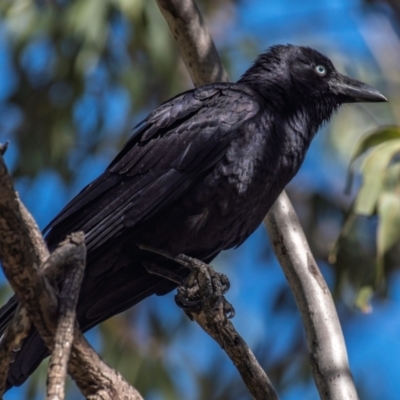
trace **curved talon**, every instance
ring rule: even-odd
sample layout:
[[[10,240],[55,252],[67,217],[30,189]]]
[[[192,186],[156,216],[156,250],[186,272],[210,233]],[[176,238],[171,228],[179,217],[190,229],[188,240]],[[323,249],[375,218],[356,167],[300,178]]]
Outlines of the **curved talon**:
[[[197,311],[201,302],[201,300],[190,300],[184,297],[182,297],[178,295],[175,296],[175,301],[178,306],[179,307],[186,311],[191,311],[189,310],[196,311]]]
[[[220,276],[220,281],[222,285],[223,289],[222,290],[222,294],[226,294],[229,291],[230,287],[230,281],[227,275],[223,274],[219,274]]]
[[[228,319],[233,318],[235,314],[235,310],[231,305],[224,297],[230,288],[230,282],[228,278],[225,274],[219,273],[213,270],[212,267],[196,259],[183,255],[178,255],[177,260],[191,270],[191,272],[184,281],[182,285],[178,288],[178,292],[175,298],[176,304],[186,312],[190,316],[190,312],[199,312],[201,309],[216,310],[223,304],[223,309],[225,314]]]
[[[228,320],[234,318],[235,314],[235,310],[233,306],[229,302],[225,300],[224,305],[224,312]]]

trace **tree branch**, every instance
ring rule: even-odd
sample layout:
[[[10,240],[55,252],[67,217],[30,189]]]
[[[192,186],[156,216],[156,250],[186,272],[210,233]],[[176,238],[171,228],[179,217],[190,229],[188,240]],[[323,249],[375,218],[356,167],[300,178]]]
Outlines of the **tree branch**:
[[[65,391],[65,383],[68,361],[70,356],[72,343],[74,338],[74,330],[76,318],[76,307],[84,272],[86,253],[83,232],[70,235],[51,256],[48,261],[48,268],[54,270],[58,269],[61,265],[65,265],[72,259],[71,263],[63,279],[63,285],[59,300],[60,302],[58,322],[56,333],[54,339],[54,345],[50,360],[48,367],[47,396],[47,400],[60,400],[64,399]]]
[[[247,344],[239,334],[230,320],[226,316],[222,303],[217,308],[211,311],[202,309],[199,313],[190,312],[193,318],[221,347],[227,354],[238,370],[244,382],[255,400],[278,400],[278,397],[267,375],[258,362],[252,351]]]
[[[313,374],[322,400],[358,399],[348,361],[347,353],[342,331],[333,300],[328,287],[314,259],[296,214],[287,196],[284,192],[271,209],[264,221],[270,234],[272,245],[292,290],[303,319],[310,355],[310,361]]]
[[[31,328],[31,321],[27,314],[26,310],[19,304],[11,321],[3,334],[0,344],[0,394],[4,393],[5,389],[6,381],[10,363],[14,355],[13,353],[19,350],[23,341],[28,335]],[[35,253],[33,255],[34,259],[37,264],[44,262],[49,255],[49,253],[40,231],[35,221],[20,200],[16,192],[16,198],[23,223],[26,225],[30,239],[34,245],[34,249]],[[4,145],[0,146],[0,154],[2,157],[7,149],[8,142]]]
[[[14,357],[13,353],[19,351],[23,341],[27,336],[31,328],[31,321],[25,309],[19,305],[12,319],[6,329],[1,339],[0,346],[0,398],[5,391],[9,366]]]
[[[269,212],[264,221],[267,228],[275,252],[288,279],[299,306],[307,335],[313,373],[319,393],[322,399],[358,399],[348,363],[346,349],[339,321],[331,295],[312,255],[297,217],[285,192],[283,192]],[[212,83],[216,81],[225,81],[229,79],[202,18],[193,0],[157,0],[160,9],[166,19],[171,31],[177,42],[186,66],[193,81],[196,86]],[[302,293],[308,293],[312,291],[316,296],[298,296]],[[297,259],[298,254],[307,254],[307,258]],[[207,71],[219,71],[219,74],[207,74]],[[192,21],[189,29],[185,25],[188,21]],[[293,232],[297,232],[298,236],[294,237]],[[283,249],[288,253],[283,255]],[[283,247],[279,243],[286,243]],[[207,57],[202,56],[207,53]]]
[[[208,83],[217,82],[229,81],[229,77],[221,61],[212,39],[205,24],[204,19],[195,2],[191,0],[157,0],[160,10],[167,22],[171,32],[178,44],[183,60],[195,86],[200,86]]]
[[[204,299],[195,308],[185,312],[203,328],[225,351],[238,370],[244,382],[255,400],[278,400],[278,397],[267,375],[258,362],[251,350],[243,339],[238,333],[229,319],[234,316],[234,310],[222,295],[221,284],[226,285],[227,279],[225,275],[216,273],[210,265],[182,254],[174,257],[163,251],[146,246],[138,245],[141,249],[155,253],[172,260],[190,269],[193,273],[188,279],[197,282],[192,286],[187,283],[179,287],[176,299],[180,297],[179,288],[185,293],[187,300],[198,303],[194,299]],[[159,276],[165,276],[162,271],[158,271]],[[220,287],[219,293],[216,292],[216,287]],[[190,292],[190,296],[186,295]]]
[[[4,147],[0,145],[0,185],[2,192],[0,199],[0,255],[4,272],[22,305],[25,309],[50,351],[54,348],[54,336],[57,330],[58,312],[59,306],[57,296],[46,277],[46,272],[53,280],[55,272],[52,267],[56,265],[56,271],[62,271],[63,268],[75,263],[75,256],[62,259],[59,255],[60,247],[39,267],[37,258],[44,256],[44,250],[34,246],[44,244],[43,239],[36,241],[31,224],[25,224],[30,219],[21,215],[21,209],[3,158]],[[68,365],[68,370],[84,395],[92,400],[119,399],[129,399],[142,400],[140,394],[125,381],[121,375],[106,365],[86,341],[79,329],[75,326],[71,355]],[[80,244],[70,240],[68,243],[76,247]],[[21,324],[24,331],[25,324]]]
[[[44,263],[49,256],[49,252],[40,230],[32,216],[26,208],[19,198],[18,193],[16,193],[20,215],[24,224],[27,228],[27,232],[33,245],[34,249],[34,258],[36,263],[40,264]]]

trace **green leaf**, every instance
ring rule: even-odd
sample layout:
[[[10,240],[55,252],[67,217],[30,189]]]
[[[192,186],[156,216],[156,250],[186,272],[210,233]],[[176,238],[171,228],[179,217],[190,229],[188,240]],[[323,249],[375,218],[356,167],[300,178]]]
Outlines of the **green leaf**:
[[[372,133],[361,138],[356,147],[351,158],[350,163],[351,164],[361,155],[365,152],[371,148],[376,146],[389,140],[400,139],[400,127],[396,126],[388,126],[377,129]]]
[[[400,199],[399,195],[393,192],[383,192],[379,198],[378,205],[379,223],[377,235],[377,250],[378,272],[378,284],[383,274],[384,255],[400,240]]]
[[[396,192],[394,191],[400,192],[400,162],[395,162],[397,163],[391,163],[386,171],[383,184],[383,190],[389,192]]]
[[[355,203],[355,211],[357,214],[370,216],[375,212],[377,200],[383,189],[384,182],[386,171],[392,159],[400,150],[400,140],[393,141],[385,142],[377,146],[369,156],[365,160],[361,168],[363,176],[363,183]]]
[[[364,215],[369,216],[374,214],[376,208],[376,204],[383,187],[383,183],[384,173],[380,171],[373,174],[370,174],[364,177],[363,184],[357,196],[355,204],[355,212],[360,215]]]
[[[390,140],[400,140],[400,127],[394,126],[386,126],[378,129],[367,135],[362,137],[357,144],[352,156],[350,160],[348,172],[345,192],[349,193],[351,188],[353,179],[354,171],[354,162],[357,158],[368,150],[378,145],[386,142]]]

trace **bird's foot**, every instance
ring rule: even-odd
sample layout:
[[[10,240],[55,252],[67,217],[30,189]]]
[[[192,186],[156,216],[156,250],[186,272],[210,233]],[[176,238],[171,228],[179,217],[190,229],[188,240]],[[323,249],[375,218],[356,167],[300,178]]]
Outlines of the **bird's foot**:
[[[145,264],[146,269],[151,273],[161,276],[174,282],[180,284],[175,300],[178,306],[184,310],[188,316],[192,319],[191,313],[198,313],[201,311],[217,311],[222,304],[224,315],[229,319],[234,317],[235,311],[232,305],[226,300],[224,296],[228,291],[230,287],[230,283],[228,277],[224,274],[218,273],[209,265],[197,259],[181,254],[176,257],[171,255],[164,251],[148,246],[142,244],[138,244],[139,248],[162,256],[172,260],[189,269],[191,272],[184,280],[182,284],[176,276],[171,275],[171,272],[159,267],[149,264]]]
[[[230,287],[230,283],[228,277],[224,274],[218,273],[209,265],[197,259],[192,258],[185,255],[180,255],[176,257],[176,261],[188,268],[191,272],[182,285],[178,287],[178,292],[175,298],[177,305],[183,309],[190,318],[192,312],[209,311],[217,310],[222,303],[224,312],[227,318],[233,318],[235,314],[233,306],[226,300],[224,296],[228,291]]]

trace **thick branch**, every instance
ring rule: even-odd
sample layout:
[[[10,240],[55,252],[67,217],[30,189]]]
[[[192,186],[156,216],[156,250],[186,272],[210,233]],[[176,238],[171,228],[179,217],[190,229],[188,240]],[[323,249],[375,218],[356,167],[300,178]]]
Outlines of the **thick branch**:
[[[344,339],[334,303],[328,287],[313,257],[294,210],[285,192],[280,196],[280,201],[275,203],[270,212],[264,221],[270,233],[272,245],[293,292],[304,322],[310,355],[310,359],[312,370],[321,398],[327,400],[358,399],[349,365]]]
[[[309,296],[304,297],[303,304],[300,308],[304,326],[307,333],[313,373],[321,398],[326,399],[358,399],[347,360],[347,353],[340,325],[331,295],[327,288],[322,296],[315,297]],[[225,81],[229,79],[225,71],[218,78],[214,75],[207,75],[206,71],[224,71],[223,67],[216,51],[215,47],[193,0],[157,0],[161,12],[165,15],[170,28],[179,45],[181,53],[193,82],[197,86],[211,83],[217,81]],[[294,293],[305,293],[313,287],[314,294],[321,290],[322,284],[326,289],[326,284],[310,251],[301,226],[286,194],[283,192],[264,220],[272,243],[280,243],[285,240],[286,261],[282,262],[282,248],[274,245],[274,249],[287,276],[297,277],[289,282]],[[308,262],[295,262],[298,252],[308,255]],[[293,240],[293,236],[289,235],[290,230],[299,234],[303,240]],[[181,21],[189,21],[198,26],[191,25],[191,29],[185,29]],[[198,57],[194,59],[193,54],[210,54],[208,58]],[[327,330],[333,337],[324,336]],[[315,273],[311,273],[309,269],[311,264]],[[329,320],[324,320],[325,314],[329,315]],[[327,397],[326,393],[333,395],[338,397]],[[313,342],[311,338],[317,338],[317,343]],[[198,40],[198,36],[206,39]],[[325,324],[319,324],[323,319]],[[290,208],[291,212],[285,212]],[[316,274],[319,278],[315,279]]]
[[[49,264],[47,260],[40,269],[36,260],[41,251],[35,248],[36,242],[33,238],[25,219],[21,216],[19,203],[14,190],[4,162],[2,148],[0,148],[0,185],[2,192],[0,199],[0,252],[3,270],[22,305],[35,325],[49,350],[53,349],[53,338],[56,332],[58,316],[58,298],[45,276],[44,272]],[[105,364],[85,340],[79,329],[75,328],[73,345],[68,367],[69,372],[78,385],[84,395],[93,399],[142,399],[135,389],[126,383],[120,375]],[[64,260],[68,265],[74,262],[73,259]],[[55,262],[62,270],[61,259]],[[56,253],[53,257],[58,257]]]
[[[10,363],[14,355],[13,353],[19,350],[23,341],[28,335],[31,328],[31,322],[25,309],[20,305],[19,305],[11,321],[3,334],[0,344],[0,394],[4,393],[5,389],[6,381]],[[29,237],[34,244],[35,253],[33,255],[34,259],[37,264],[44,262],[49,255],[49,253],[40,231],[35,221],[25,207],[16,194],[20,213],[24,224],[26,225]],[[0,148],[1,155],[3,155],[7,148],[7,144]]]

